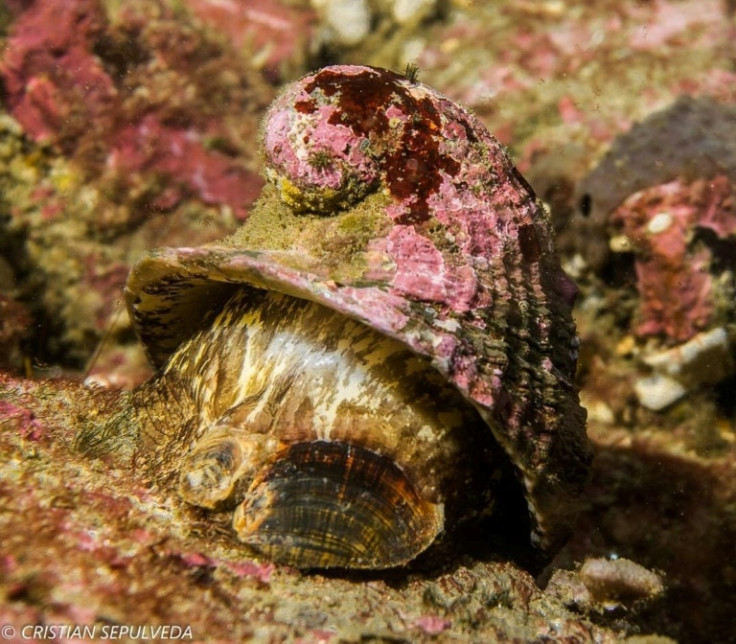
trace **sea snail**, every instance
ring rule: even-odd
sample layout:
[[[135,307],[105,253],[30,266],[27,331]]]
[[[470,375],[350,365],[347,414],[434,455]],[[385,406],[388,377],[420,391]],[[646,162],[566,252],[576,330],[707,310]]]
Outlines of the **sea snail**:
[[[318,70],[286,88],[265,116],[262,138],[268,183],[245,225],[230,238],[203,247],[154,250],[133,267],[125,289],[129,313],[158,375],[125,396],[118,410],[107,422],[82,428],[75,445],[93,456],[108,452],[135,456],[162,486],[216,517],[232,517],[233,536],[270,559],[302,568],[387,568],[404,565],[457,529],[492,515],[498,496],[514,489],[527,523],[530,546],[550,553],[566,538],[591,461],[583,413],[574,383],[578,344],[570,310],[576,290],[561,268],[553,247],[548,216],[501,146],[474,116],[413,78],[369,66],[336,66]]]

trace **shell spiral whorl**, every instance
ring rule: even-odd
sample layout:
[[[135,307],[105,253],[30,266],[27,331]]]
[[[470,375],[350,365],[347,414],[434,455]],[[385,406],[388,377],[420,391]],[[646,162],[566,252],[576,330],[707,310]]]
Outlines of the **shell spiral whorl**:
[[[396,202],[389,210],[398,224],[422,223],[442,211],[442,206],[431,202],[448,197],[462,200],[464,206],[483,201],[483,181],[496,185],[493,168],[483,173],[484,146],[498,146],[475,118],[438,93],[399,74],[366,67],[337,66],[325,69],[294,84],[283,93],[269,110],[264,127],[264,147],[268,177],[280,186],[282,198],[294,208],[331,214],[335,206],[348,207],[381,184]],[[458,191],[472,186],[475,194],[460,195]]]

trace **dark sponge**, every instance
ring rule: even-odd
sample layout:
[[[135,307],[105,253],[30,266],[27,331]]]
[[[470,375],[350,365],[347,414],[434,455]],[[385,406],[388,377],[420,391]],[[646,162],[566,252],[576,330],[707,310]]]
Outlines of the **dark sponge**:
[[[679,178],[689,181],[724,174],[736,181],[736,107],[719,103],[707,97],[680,96],[670,107],[651,115],[615,139],[610,149],[595,168],[580,181],[576,191],[580,212],[575,224],[578,249],[593,269],[601,269],[608,257],[607,222],[611,212],[629,196],[640,190]]]

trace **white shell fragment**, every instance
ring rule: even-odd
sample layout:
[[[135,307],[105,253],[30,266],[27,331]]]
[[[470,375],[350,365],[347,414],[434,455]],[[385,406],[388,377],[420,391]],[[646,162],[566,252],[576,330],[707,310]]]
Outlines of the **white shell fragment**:
[[[702,385],[715,383],[733,373],[735,365],[732,355],[734,334],[723,326],[698,334],[686,342],[672,348],[645,356],[643,362],[654,371],[651,375],[638,379],[633,387],[641,405],[655,411],[661,410],[680,399],[688,392]]]
[[[394,0],[392,10],[393,16],[397,23],[402,24],[408,24],[417,23],[436,9],[437,0]]]
[[[661,212],[652,217],[652,218],[647,225],[647,231],[651,234],[657,234],[666,231],[672,224],[674,220],[671,214],[666,212]]]
[[[617,559],[591,558],[586,560],[580,570],[580,576],[587,589],[596,600],[605,602],[613,605],[628,604],[638,600],[650,599],[662,594],[666,590],[662,577],[658,574],[629,559],[621,558]]]
[[[353,46],[361,42],[369,32],[372,15],[369,7],[365,0],[313,0],[312,5],[323,17],[324,22],[331,35],[331,39],[344,46]]]
[[[634,390],[641,405],[653,411],[659,411],[669,406],[681,398],[687,393],[687,389],[675,379],[659,374],[656,374],[636,380],[634,386]]]

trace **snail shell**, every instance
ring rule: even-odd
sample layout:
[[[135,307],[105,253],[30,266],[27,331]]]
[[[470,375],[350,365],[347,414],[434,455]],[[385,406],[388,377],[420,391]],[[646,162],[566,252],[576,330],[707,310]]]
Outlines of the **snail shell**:
[[[322,69],[287,88],[266,115],[263,139],[269,183],[243,228],[227,240],[198,248],[160,249],[148,255],[132,270],[126,289],[129,313],[159,375],[132,393],[111,421],[81,431],[76,445],[92,454],[110,451],[143,456],[160,484],[214,514],[229,513],[238,539],[275,560],[303,568],[385,568],[405,564],[464,525],[481,524],[499,501],[506,520],[515,515],[527,522],[529,545],[549,554],[566,537],[591,460],[582,411],[573,382],[578,344],[570,311],[574,290],[554,254],[548,217],[499,144],[472,115],[429,88],[397,74],[376,68],[340,66]]]

